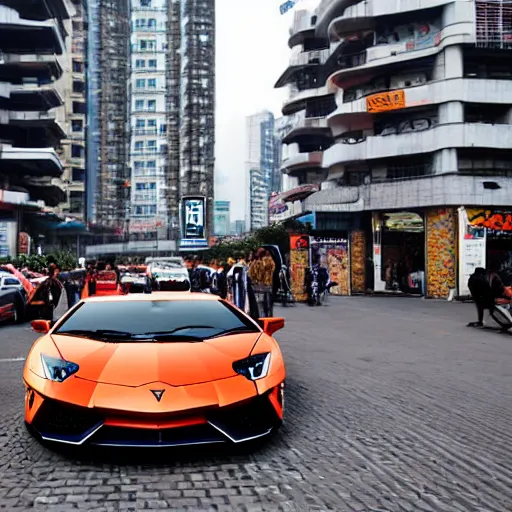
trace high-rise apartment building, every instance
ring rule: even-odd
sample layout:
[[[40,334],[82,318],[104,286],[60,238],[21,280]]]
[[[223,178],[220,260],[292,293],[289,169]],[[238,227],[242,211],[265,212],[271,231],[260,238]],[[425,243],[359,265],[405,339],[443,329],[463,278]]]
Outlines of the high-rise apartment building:
[[[130,89],[130,9],[129,0],[88,0],[87,81],[87,116],[88,120],[87,143],[86,216],[89,223],[108,228],[120,234],[126,231],[126,222],[129,212],[129,127],[128,120]]]
[[[87,19],[86,0],[73,0],[73,12],[71,18],[65,22],[67,37],[68,54],[63,62],[65,66],[63,80],[64,110],[68,136],[63,147],[63,157],[64,170],[59,184],[66,193],[66,201],[60,204],[56,211],[67,216],[71,216],[79,220],[84,220],[86,209],[85,205],[86,159],[86,145],[87,113],[86,101],[87,87],[86,75],[87,55]]]
[[[268,225],[268,200],[275,182],[276,156],[276,141],[274,119],[273,114],[267,110],[247,117],[246,122],[246,137],[247,145],[246,168],[246,229],[251,231]]]
[[[231,230],[230,209],[230,201],[214,201],[214,236],[218,237],[227,236],[229,235]]]
[[[54,207],[66,200],[65,192],[51,181],[63,175],[63,158],[62,142],[67,136],[67,130],[64,106],[65,94],[65,82],[63,78],[67,56],[66,39],[68,34],[66,27],[71,14],[69,4],[64,0],[33,1],[25,0],[0,0],[0,99],[2,106],[0,110],[0,220],[2,231],[0,250],[2,256],[16,254],[18,243],[17,232],[25,231],[32,235],[39,234],[33,213],[39,213],[43,205]],[[10,241],[6,246],[6,236]]]
[[[512,232],[510,199],[512,191],[512,5],[506,0],[418,0],[414,2],[390,0],[323,0],[315,12],[297,11],[289,41],[292,52],[290,64],[276,86],[290,85],[290,94],[282,112],[291,119],[291,128],[284,139],[282,170],[288,177],[289,216],[313,215],[317,233],[337,234],[340,240],[351,240],[350,267],[352,272],[344,289],[359,293],[369,288],[379,291],[420,293],[432,297],[447,297],[452,289],[467,294],[467,278],[475,266],[488,266],[509,273]],[[296,193],[304,183],[322,188],[318,192],[301,196]]]
[[[184,222],[185,211],[180,212],[181,198],[194,197],[195,208],[204,208],[201,217],[205,223],[202,230],[203,235],[212,234],[213,222],[214,124],[215,82],[214,78],[215,16],[213,0],[194,1],[158,0],[131,0],[131,43],[132,47],[130,121],[131,135],[130,146],[131,192],[130,234],[133,239],[165,239],[176,240],[180,238],[180,218]]]

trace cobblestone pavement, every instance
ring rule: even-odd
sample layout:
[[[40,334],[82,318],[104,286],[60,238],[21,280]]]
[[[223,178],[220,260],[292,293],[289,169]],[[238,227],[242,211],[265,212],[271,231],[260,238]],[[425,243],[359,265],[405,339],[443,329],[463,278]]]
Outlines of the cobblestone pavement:
[[[156,455],[114,452],[95,454],[56,452],[41,446],[26,433],[22,423],[21,361],[5,359],[24,358],[35,335],[26,326],[0,327],[0,509],[15,511],[128,511],[133,510],[318,511],[495,512],[512,510],[512,336],[464,327],[476,314],[471,305],[398,298],[331,298],[325,307],[311,309],[301,305],[276,311],[287,317],[287,328],[278,335],[288,367],[286,422],[280,434],[255,451],[211,449],[168,451]]]

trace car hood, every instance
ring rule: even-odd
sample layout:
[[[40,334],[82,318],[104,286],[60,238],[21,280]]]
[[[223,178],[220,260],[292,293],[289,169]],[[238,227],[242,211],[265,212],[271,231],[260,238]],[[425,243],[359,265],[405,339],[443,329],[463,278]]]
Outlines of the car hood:
[[[166,383],[171,386],[183,386],[208,382],[231,377],[236,375],[232,367],[233,362],[247,357],[262,333],[249,333],[232,335],[196,343],[174,342],[112,343],[71,336],[50,335],[63,358],[80,365],[76,377],[102,383],[134,387],[154,382]]]

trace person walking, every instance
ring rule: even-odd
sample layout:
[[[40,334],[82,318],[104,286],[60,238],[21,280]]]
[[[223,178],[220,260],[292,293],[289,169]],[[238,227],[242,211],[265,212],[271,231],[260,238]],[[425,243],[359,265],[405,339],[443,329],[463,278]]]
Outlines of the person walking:
[[[43,289],[42,297],[45,303],[42,313],[43,319],[53,321],[54,319],[54,314],[55,310],[59,304],[62,293],[63,286],[58,279],[59,271],[57,265],[52,263],[48,268],[48,278],[40,285]]]

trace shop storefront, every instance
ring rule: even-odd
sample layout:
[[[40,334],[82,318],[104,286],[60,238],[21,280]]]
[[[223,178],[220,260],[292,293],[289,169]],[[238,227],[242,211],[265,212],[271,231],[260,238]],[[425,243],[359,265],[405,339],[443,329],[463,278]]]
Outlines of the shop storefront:
[[[374,291],[381,292],[398,292],[422,295],[425,293],[425,219],[423,213],[413,212],[398,212],[382,213],[378,212],[373,214],[373,233]]]
[[[482,267],[488,270],[498,272],[506,285],[512,285],[512,211],[507,211],[503,209],[468,208],[460,207],[459,212],[459,242],[460,248],[459,281],[459,295],[470,295],[466,283],[476,267]]]

